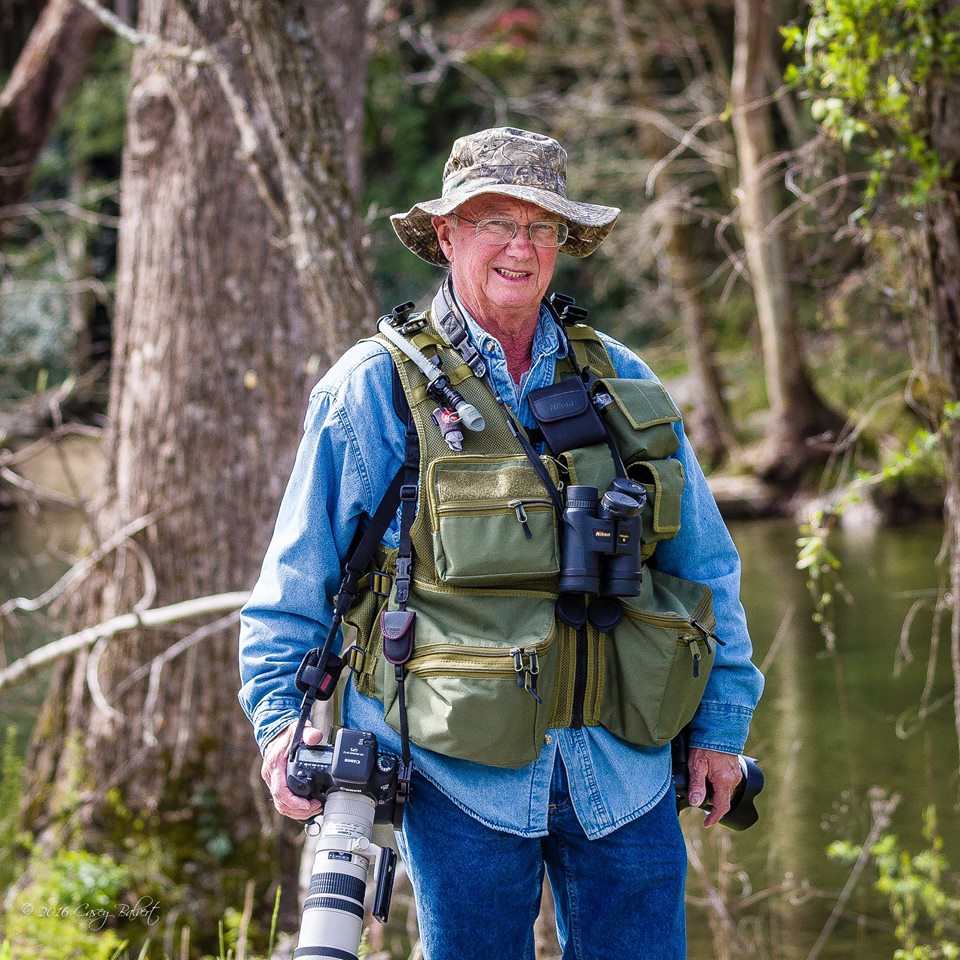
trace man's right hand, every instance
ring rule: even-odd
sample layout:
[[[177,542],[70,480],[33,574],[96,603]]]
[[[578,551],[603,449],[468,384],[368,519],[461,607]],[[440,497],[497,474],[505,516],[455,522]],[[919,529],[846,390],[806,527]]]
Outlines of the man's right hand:
[[[275,807],[283,815],[298,820],[306,820],[322,811],[323,805],[321,801],[310,801],[292,794],[287,785],[286,770],[291,741],[297,725],[295,721],[266,745],[261,774],[271,793]],[[324,738],[322,731],[307,724],[303,732],[304,743],[313,746],[322,743]]]

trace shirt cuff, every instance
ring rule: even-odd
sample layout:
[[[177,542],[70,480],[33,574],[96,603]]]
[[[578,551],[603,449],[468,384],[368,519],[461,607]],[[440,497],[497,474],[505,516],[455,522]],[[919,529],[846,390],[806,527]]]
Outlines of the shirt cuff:
[[[718,702],[702,701],[691,723],[691,732],[689,746],[703,749],[732,754],[743,754],[746,743],[753,712],[749,707]]]
[[[298,719],[301,705],[299,700],[287,698],[263,699],[254,710],[252,720],[254,728],[254,734],[262,756],[268,743],[273,739],[284,729]]]

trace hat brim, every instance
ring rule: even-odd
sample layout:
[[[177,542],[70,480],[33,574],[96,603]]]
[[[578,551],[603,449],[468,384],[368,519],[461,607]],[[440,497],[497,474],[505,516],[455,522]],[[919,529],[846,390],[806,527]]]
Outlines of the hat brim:
[[[498,194],[530,202],[562,217],[569,225],[569,236],[559,251],[580,259],[593,253],[613,227],[621,211],[614,207],[568,200],[553,192],[526,185],[497,183],[486,186],[473,183],[468,190],[456,191],[445,197],[417,204],[406,213],[390,216],[391,223],[400,241],[421,259],[438,266],[445,266],[449,263],[442,251],[432,223],[432,217],[448,215],[469,199],[483,194]]]

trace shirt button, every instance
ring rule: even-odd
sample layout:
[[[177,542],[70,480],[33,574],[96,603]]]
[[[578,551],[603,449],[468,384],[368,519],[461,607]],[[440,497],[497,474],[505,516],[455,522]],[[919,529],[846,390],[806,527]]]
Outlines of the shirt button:
[[[484,350],[488,353],[492,354],[495,353],[496,347],[495,342],[491,339],[488,338],[484,343]]]
[[[548,745],[552,744],[553,740],[552,735],[548,734],[544,734],[544,745]]]

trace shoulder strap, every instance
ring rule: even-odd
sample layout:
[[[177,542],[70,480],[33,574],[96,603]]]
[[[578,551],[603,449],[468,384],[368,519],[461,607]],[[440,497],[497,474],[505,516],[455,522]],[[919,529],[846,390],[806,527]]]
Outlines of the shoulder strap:
[[[565,332],[574,354],[573,361],[580,368],[589,367],[595,375],[602,378],[615,376],[616,372],[605,346],[595,329],[585,324],[572,324],[565,327]]]

